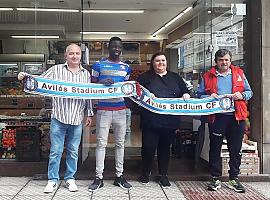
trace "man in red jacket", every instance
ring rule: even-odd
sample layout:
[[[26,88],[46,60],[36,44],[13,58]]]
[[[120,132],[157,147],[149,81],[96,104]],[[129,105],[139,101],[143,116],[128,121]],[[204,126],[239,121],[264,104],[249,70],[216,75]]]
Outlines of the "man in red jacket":
[[[229,174],[229,181],[228,186],[237,192],[245,193],[245,187],[239,182],[238,177],[240,171],[242,142],[243,138],[245,123],[247,116],[247,102],[253,95],[252,91],[242,69],[231,64],[232,55],[231,52],[225,49],[220,49],[215,54],[215,58],[216,66],[214,66],[207,72],[203,76],[203,78],[199,88],[198,93],[202,97],[210,96],[217,98],[221,95],[228,95],[234,100],[235,112],[217,114],[208,116],[210,144],[209,159],[210,172],[212,176],[212,180],[208,186],[208,190],[215,191],[221,187],[221,183],[218,178],[218,177],[222,175],[222,161],[220,156],[223,139],[225,137],[226,139],[230,157],[229,166],[230,167]]]

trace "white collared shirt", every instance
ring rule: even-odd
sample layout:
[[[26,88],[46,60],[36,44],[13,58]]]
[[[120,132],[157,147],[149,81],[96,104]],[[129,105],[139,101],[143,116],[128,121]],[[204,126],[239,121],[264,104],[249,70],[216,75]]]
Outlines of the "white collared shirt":
[[[58,97],[52,97],[52,118],[55,118],[59,121],[63,123],[73,125],[77,125],[81,124],[84,116],[84,112],[86,109],[86,116],[93,116],[92,104],[90,99],[77,99]],[[64,64],[59,64],[53,66],[41,75],[41,76],[56,80],[67,81],[77,83],[91,83],[91,77],[89,72],[80,65],[80,70],[75,73],[71,72],[68,68],[68,64],[66,63]]]
[[[216,72],[216,76],[221,76],[225,77],[231,74],[232,74],[231,69],[229,68],[226,74],[224,74],[220,73],[217,69]]]

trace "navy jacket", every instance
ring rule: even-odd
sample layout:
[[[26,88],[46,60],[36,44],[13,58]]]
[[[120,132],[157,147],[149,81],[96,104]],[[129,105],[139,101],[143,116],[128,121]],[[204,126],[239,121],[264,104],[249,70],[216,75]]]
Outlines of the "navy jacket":
[[[173,72],[169,72],[165,75],[161,77],[152,70],[149,70],[138,77],[137,81],[146,88],[157,97],[162,98],[178,98],[182,97],[184,93],[189,93],[185,83],[181,77],[177,74]],[[149,111],[141,107],[141,128],[164,128],[175,129],[179,128],[180,120],[179,116],[158,114]]]

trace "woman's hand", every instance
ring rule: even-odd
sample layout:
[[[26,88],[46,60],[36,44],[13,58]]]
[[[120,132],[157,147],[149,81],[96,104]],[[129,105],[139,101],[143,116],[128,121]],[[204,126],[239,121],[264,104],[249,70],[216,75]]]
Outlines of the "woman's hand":
[[[183,94],[182,98],[185,100],[190,99],[190,95],[188,93],[184,93],[186,94]]]

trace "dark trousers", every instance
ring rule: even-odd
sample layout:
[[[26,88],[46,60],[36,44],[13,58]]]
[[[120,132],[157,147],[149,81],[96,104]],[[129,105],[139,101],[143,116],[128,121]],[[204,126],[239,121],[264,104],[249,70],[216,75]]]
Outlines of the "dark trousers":
[[[222,143],[224,136],[227,140],[227,145],[229,152],[230,157],[229,166],[230,167],[229,174],[229,178],[232,179],[237,178],[240,171],[239,167],[241,163],[241,152],[243,136],[244,133],[245,121],[237,121],[234,115],[217,114],[214,123],[210,124],[209,122],[209,129],[210,145],[209,158],[210,172],[212,176],[218,177],[222,175],[222,160],[220,156]]]
[[[156,151],[157,150],[158,171],[160,175],[167,175],[168,173],[168,168],[170,157],[170,146],[172,142],[172,138],[174,137],[174,130],[170,129],[160,128],[143,128],[142,131],[142,151],[143,173],[144,175],[148,175],[152,172],[153,162]]]

